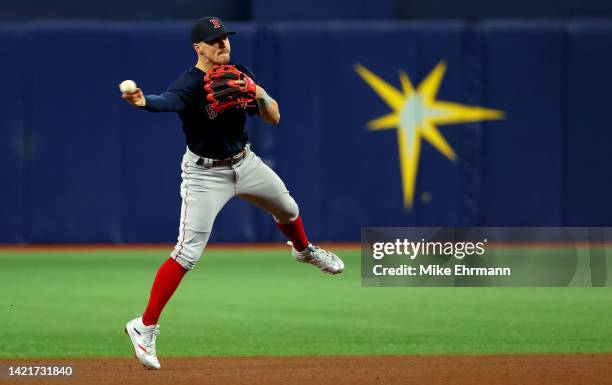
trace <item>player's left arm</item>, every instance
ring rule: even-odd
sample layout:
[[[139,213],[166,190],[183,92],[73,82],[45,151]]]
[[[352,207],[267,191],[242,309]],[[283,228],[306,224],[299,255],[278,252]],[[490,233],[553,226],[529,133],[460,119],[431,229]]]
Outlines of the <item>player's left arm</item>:
[[[272,124],[278,124],[280,120],[280,115],[278,103],[271,97],[267,93],[262,87],[258,85],[256,91],[256,96],[255,100],[257,104],[258,108],[258,113],[261,118],[266,122]]]

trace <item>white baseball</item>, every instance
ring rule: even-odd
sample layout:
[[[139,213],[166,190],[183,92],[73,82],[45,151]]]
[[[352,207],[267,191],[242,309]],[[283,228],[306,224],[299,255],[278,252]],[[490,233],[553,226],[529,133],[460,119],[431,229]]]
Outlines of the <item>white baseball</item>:
[[[131,93],[135,91],[136,91],[137,87],[136,83],[132,80],[124,80],[124,81],[120,83],[119,87],[121,92],[124,93]]]

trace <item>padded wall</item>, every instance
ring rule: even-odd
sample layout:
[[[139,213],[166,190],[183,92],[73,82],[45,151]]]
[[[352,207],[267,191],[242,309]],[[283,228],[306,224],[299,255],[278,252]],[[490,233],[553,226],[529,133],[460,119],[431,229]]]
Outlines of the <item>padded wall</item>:
[[[459,22],[384,23],[364,22],[249,24],[232,25],[239,33],[232,38],[233,60],[251,66],[259,81],[280,104],[281,125],[271,127],[252,117],[248,124],[253,149],[281,176],[298,203],[312,240],[357,241],[362,226],[420,226],[433,225],[500,226],[612,225],[612,210],[611,133],[607,112],[611,103],[612,22],[488,22],[467,25]],[[124,79],[134,79],[146,93],[160,93],[196,60],[188,38],[189,22],[145,23],[53,23],[0,26],[0,76],[6,91],[0,95],[2,110],[0,117],[0,181],[0,242],[172,242],[177,235],[180,206],[180,163],[185,144],[177,115],[134,110],[119,98],[117,84]],[[397,129],[368,130],[367,123],[396,111],[355,72],[356,65],[362,65],[402,95],[401,72],[405,72],[416,90],[440,62],[447,65],[435,96],[437,100],[504,111],[504,119],[437,126],[457,158],[451,161],[427,140],[422,140],[412,207],[405,207]],[[277,241],[282,239],[268,214],[236,199],[216,219],[212,241]]]

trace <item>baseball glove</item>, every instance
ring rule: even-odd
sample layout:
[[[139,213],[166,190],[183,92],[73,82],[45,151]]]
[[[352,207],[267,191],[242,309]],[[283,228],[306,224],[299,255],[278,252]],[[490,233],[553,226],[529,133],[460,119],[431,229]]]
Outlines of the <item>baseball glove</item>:
[[[256,84],[251,78],[236,68],[236,65],[220,65],[212,68],[206,73],[204,80],[204,88],[207,99],[210,103],[211,108],[218,113],[234,108],[246,108],[248,103],[254,100],[256,95]]]

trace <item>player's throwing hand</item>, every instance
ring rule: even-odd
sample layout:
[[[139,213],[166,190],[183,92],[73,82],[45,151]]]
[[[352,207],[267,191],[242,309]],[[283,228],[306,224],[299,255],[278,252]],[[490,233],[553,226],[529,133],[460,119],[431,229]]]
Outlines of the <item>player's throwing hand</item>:
[[[132,88],[123,86],[123,82],[119,86],[122,93],[121,97],[129,103],[134,106],[139,107],[144,107],[146,103],[146,100],[142,91],[140,88]]]
[[[136,84],[133,80],[123,80],[119,85],[119,91],[121,91],[121,97],[129,103],[134,106],[139,107],[144,107],[147,102],[142,91]]]

